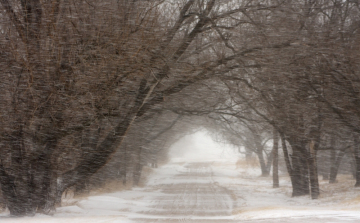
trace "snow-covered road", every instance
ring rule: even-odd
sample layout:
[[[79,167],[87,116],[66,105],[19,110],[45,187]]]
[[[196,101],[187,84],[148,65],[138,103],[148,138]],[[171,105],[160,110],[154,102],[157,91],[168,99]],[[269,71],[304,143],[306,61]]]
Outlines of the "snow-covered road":
[[[182,171],[175,175],[175,183],[165,184],[159,184],[158,186],[162,193],[160,196],[156,197],[150,206],[150,210],[143,212],[146,214],[152,215],[152,217],[148,219],[137,219],[138,221],[151,222],[158,222],[161,216],[162,221],[177,220],[187,220],[194,219],[198,220],[220,219],[223,221],[231,218],[232,211],[234,206],[234,199],[226,188],[220,186],[213,178],[214,173],[213,172],[211,162],[202,162],[200,163],[189,163],[183,166]],[[155,219],[153,215],[157,216]]]

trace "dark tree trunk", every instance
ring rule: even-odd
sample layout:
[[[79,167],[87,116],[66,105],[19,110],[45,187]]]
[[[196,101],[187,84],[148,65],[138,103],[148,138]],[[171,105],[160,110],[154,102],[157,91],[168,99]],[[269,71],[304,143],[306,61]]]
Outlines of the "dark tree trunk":
[[[261,141],[261,140],[257,134],[253,132],[253,134],[255,142],[256,149],[256,153],[258,157],[261,169],[261,176],[265,177],[269,176],[270,172],[270,171],[267,167],[265,159],[263,153],[263,147]]]
[[[356,163],[355,156],[351,156],[351,160],[350,164],[351,166],[351,172],[354,180],[355,178],[356,180],[356,171],[357,173],[356,167]]]
[[[329,183],[335,183],[336,181],[337,170],[336,169],[336,156],[335,143],[335,139],[333,135],[331,138],[331,143],[330,160],[330,170],[329,179]]]
[[[273,133],[273,151],[272,149],[273,155],[273,188],[277,188],[279,187],[279,183],[278,166],[278,145],[279,137],[277,132],[274,128]]]
[[[136,160],[135,167],[133,175],[133,181],[134,185],[138,186],[140,181],[141,174],[143,165],[142,164],[142,149],[140,146],[137,153],[137,158]]]
[[[309,186],[307,173],[304,171],[307,171],[307,163],[306,159],[304,159],[300,152],[294,152],[292,156],[293,170],[294,182],[293,187],[293,191],[292,195],[293,197],[297,196],[301,196],[309,194],[309,190],[308,188]]]
[[[126,185],[127,181],[127,171],[128,159],[127,148],[125,145],[122,149],[122,159],[120,165],[120,176],[122,180],[123,185]]]
[[[283,134],[281,134],[281,139],[284,156],[287,169],[290,176],[291,181],[293,190],[292,195],[293,197],[306,195],[310,193],[309,186],[308,167],[306,154],[304,153],[305,149],[301,144],[296,144],[293,142],[291,143],[293,152],[292,156],[289,155],[286,144],[285,138]]]
[[[331,156],[333,156],[334,153],[335,159],[334,165],[333,163],[332,165],[330,175],[329,183],[337,183],[337,180],[336,180],[338,172],[339,166],[340,168],[341,161],[345,154],[345,150],[342,150],[338,152],[337,157],[336,156],[336,152],[334,149]],[[332,158],[333,160],[333,157]]]
[[[358,150],[360,149],[355,149],[357,150],[356,154],[353,155],[355,155],[356,165],[356,182],[355,187],[360,187],[360,159],[359,152]]]
[[[308,158],[306,153],[308,152],[304,149],[302,151],[302,157],[301,159],[302,161],[300,165],[301,165],[302,174],[303,180],[302,178],[303,195],[309,195],[310,193],[310,184],[309,167]]]
[[[18,187],[15,181],[15,177],[10,175],[11,174],[6,173],[5,169],[3,165],[1,165],[0,168],[0,178],[2,187],[1,187],[3,195],[6,201],[6,204],[12,216],[17,216],[34,215],[35,213],[35,209],[31,202],[31,194],[27,193],[26,192],[30,190],[29,186],[25,184],[22,188]],[[23,190],[24,194],[19,194],[17,193],[18,189]],[[27,183],[26,180],[25,182],[21,182],[23,183]]]
[[[262,151],[258,151],[257,154],[259,161],[261,169],[261,174],[262,172],[261,176],[265,177],[269,176],[269,170],[267,169],[264,157]]]
[[[55,193],[55,207],[61,207],[62,195],[64,191],[62,187],[60,187],[62,186],[58,184],[61,183],[57,181],[57,187]]]
[[[319,197],[320,193],[319,183],[318,179],[317,162],[317,155],[316,151],[315,144],[312,140],[310,143],[309,160],[309,167],[310,181],[311,197],[312,199],[316,199]]]
[[[290,142],[290,143],[292,147],[293,153],[291,157],[292,163],[292,173],[294,178],[293,181],[293,192],[292,196],[301,196],[310,194],[308,166],[307,153],[305,146],[306,145],[299,140],[294,141],[296,142]]]
[[[134,184],[135,186],[139,186],[141,176],[143,165],[139,163],[137,164],[136,165],[134,175]]]
[[[1,163],[0,170],[0,181],[2,192],[6,200],[6,204],[9,210],[11,215],[16,216],[34,215],[36,211],[44,213],[49,213],[55,209],[54,194],[56,187],[56,178],[50,159],[53,151],[57,144],[57,140],[53,138],[48,138],[44,147],[39,154],[28,154],[26,151],[25,139],[21,127],[20,130],[13,133],[13,134],[6,143],[11,146],[11,166],[8,171]]]
[[[318,173],[322,175],[322,180],[326,180],[327,181],[329,180],[330,170],[331,165],[330,161],[331,157],[331,150],[326,150],[328,151],[323,151],[321,154],[321,161],[320,163],[321,165],[318,165],[318,169]],[[319,156],[317,156],[318,158],[318,164],[319,164]]]
[[[50,174],[50,179],[47,196],[44,197],[45,201],[45,205],[42,211],[46,214],[51,214],[55,213],[56,209],[55,209],[58,203],[57,202],[57,190],[58,192],[57,183],[57,175],[55,171],[53,169]],[[60,203],[61,201],[61,196],[60,198]]]
[[[266,168],[267,172],[270,174],[271,169],[273,164],[273,148],[270,153],[267,157]]]
[[[354,137],[354,154],[356,174],[355,173],[356,179],[355,187],[360,187],[360,162],[359,145],[359,141],[360,143],[359,137],[360,136],[356,135]]]

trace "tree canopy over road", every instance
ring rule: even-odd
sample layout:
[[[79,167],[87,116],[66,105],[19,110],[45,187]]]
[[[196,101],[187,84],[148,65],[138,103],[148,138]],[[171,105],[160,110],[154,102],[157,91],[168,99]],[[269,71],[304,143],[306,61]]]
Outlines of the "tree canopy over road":
[[[352,154],[356,186],[360,186],[360,28],[360,1],[348,0],[160,0],[149,1],[127,0],[88,0],[84,1],[62,0],[0,0],[0,68],[1,99],[0,122],[0,185],[5,202],[12,215],[21,216],[42,212],[49,213],[60,203],[62,193],[70,187],[81,187],[106,167],[117,173],[109,176],[125,182],[130,174],[134,184],[138,183],[143,166],[150,162],[154,168],[172,143],[188,132],[189,126],[207,126],[226,142],[244,146],[258,155],[264,175],[268,175],[271,164],[277,160],[278,139],[270,153],[264,147],[266,139],[281,138],[282,149],[293,188],[293,197],[309,194],[315,199],[319,196],[317,157],[318,151],[330,151],[330,176],[335,183],[337,167],[344,153]],[[202,117],[195,121],[186,122],[190,117]]]

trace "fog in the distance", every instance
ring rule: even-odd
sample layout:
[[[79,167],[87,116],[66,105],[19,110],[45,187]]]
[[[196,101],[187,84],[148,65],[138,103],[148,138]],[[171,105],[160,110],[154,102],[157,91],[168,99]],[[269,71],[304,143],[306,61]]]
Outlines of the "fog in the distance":
[[[171,162],[192,161],[197,161],[202,162],[206,161],[223,160],[228,160],[229,162],[237,160],[240,155],[234,148],[224,144],[215,142],[207,133],[204,129],[193,134],[185,136],[172,145],[170,149],[169,154]]]

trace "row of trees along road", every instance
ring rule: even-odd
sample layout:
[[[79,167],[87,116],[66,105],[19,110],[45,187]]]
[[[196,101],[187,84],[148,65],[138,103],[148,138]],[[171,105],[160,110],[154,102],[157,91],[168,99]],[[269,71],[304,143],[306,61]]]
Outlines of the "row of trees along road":
[[[359,93],[360,17],[358,1],[348,0],[266,0],[159,0],[149,1],[127,0],[79,1],[53,0],[0,0],[1,48],[0,53],[1,79],[1,150],[0,177],[1,189],[10,213],[17,216],[32,215],[37,211],[49,213],[59,201],[64,190],[87,180],[106,164],[116,152],[123,159],[129,154],[135,154],[133,160],[135,173],[141,171],[143,148],[163,133],[159,130],[148,137],[143,137],[153,129],[150,124],[166,109],[179,114],[193,114],[212,117],[220,114],[224,122],[246,122],[251,132],[269,129],[268,136],[275,130],[281,137],[286,161],[293,187],[293,196],[309,194],[316,199],[319,194],[316,159],[317,150],[331,148],[328,139],[344,139],[350,135],[352,140],[340,148],[350,147],[356,162],[356,186],[360,186],[359,132],[360,128]],[[63,162],[70,152],[76,154],[69,164]],[[129,133],[134,140],[139,135],[137,143],[125,142]],[[166,130],[177,117],[168,122],[160,128]]]

